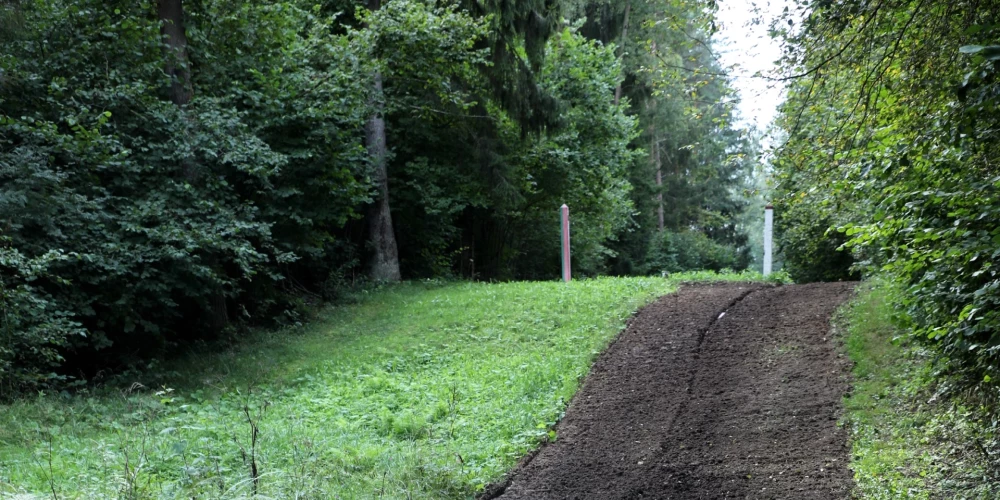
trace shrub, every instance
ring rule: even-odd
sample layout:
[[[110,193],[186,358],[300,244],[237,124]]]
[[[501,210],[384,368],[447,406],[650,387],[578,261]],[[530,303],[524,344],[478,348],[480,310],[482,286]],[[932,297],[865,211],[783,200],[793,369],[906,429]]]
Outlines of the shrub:
[[[721,244],[711,239],[703,233],[695,231],[674,232],[664,231],[654,237],[647,255],[646,267],[648,273],[668,272],[672,273],[677,272],[699,270],[708,270],[717,271],[736,268],[739,260],[737,250],[731,246]]]
[[[37,282],[47,279],[67,283],[51,275],[51,263],[70,258],[59,252],[51,251],[39,257],[29,259],[15,249],[0,247],[0,399],[4,399],[19,388],[34,388],[47,383],[58,377],[51,371],[63,361],[59,349],[66,346],[73,337],[83,338],[86,331],[65,311],[59,309],[58,305],[49,293],[37,286]]]
[[[239,320],[261,322],[285,307],[283,284],[292,275],[308,281],[313,264],[329,261],[326,244],[368,197],[367,164],[360,144],[365,105],[361,88],[350,84],[353,65],[341,63],[351,49],[310,13],[286,4],[279,17],[269,5],[243,4],[238,15],[217,16],[218,2],[189,4],[193,99],[182,108],[167,99],[162,41],[155,2],[58,1],[18,3],[21,26],[0,54],[0,231],[5,239],[2,259],[4,327],[0,374],[6,383],[40,383],[64,357],[73,373],[111,366],[124,367],[188,339],[208,336]],[[281,104],[295,95],[296,110]]]
[[[857,273],[851,270],[854,260],[851,251],[843,248],[848,237],[834,228],[835,224],[829,215],[822,212],[816,207],[805,203],[795,204],[782,204],[776,207],[777,246],[783,258],[784,269],[794,281],[801,283],[852,280],[859,278]]]

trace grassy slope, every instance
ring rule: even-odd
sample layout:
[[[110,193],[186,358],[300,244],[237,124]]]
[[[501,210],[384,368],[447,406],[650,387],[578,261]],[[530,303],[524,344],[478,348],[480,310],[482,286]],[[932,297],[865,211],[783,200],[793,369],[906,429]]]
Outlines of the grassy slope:
[[[357,305],[329,309],[320,319],[299,330],[263,334],[235,352],[197,356],[174,367],[186,376],[166,387],[76,396],[44,396],[0,408],[0,495],[29,492],[62,498],[240,498],[252,494],[251,455],[257,458],[259,495],[284,498],[466,498],[500,476],[549,433],[592,361],[638,307],[675,288],[678,279],[707,277],[690,275],[673,279],[598,279],[570,283],[451,284],[447,285],[407,284],[380,291]],[[251,420],[259,429],[258,442],[253,445]]]
[[[849,355],[855,363],[853,393],[844,400],[852,437],[852,467],[859,497],[876,499],[967,498],[1000,499],[1000,481],[988,474],[975,442],[981,431],[971,417],[975,413],[956,402],[939,400],[933,397],[932,375],[934,366],[931,354],[905,342],[892,323],[892,287],[886,283],[877,281],[861,291],[857,299],[845,307],[839,320],[840,328],[846,331],[845,341]]]

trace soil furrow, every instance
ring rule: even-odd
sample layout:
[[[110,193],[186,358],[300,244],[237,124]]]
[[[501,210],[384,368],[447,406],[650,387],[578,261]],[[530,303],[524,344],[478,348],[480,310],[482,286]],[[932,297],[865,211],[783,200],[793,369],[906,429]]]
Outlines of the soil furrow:
[[[851,483],[847,462],[846,433],[837,425],[846,384],[847,366],[829,332],[829,318],[837,306],[851,294],[852,284],[822,284],[773,287],[751,284],[691,285],[643,309],[599,359],[557,428],[558,439],[518,466],[505,483],[494,486],[483,498],[522,499],[755,498],[848,498]]]

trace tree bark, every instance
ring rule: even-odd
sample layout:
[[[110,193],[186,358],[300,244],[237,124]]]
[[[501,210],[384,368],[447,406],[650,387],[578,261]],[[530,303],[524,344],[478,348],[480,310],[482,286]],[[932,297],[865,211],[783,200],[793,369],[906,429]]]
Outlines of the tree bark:
[[[169,98],[177,107],[183,107],[191,101],[193,95],[193,91],[187,47],[188,43],[184,23],[183,0],[159,0],[158,7],[158,15],[161,25],[161,34],[165,40],[164,54],[165,58],[164,69],[171,82],[168,91]],[[186,181],[193,182],[198,177],[198,170],[189,158],[182,161],[182,172]]]
[[[377,281],[397,282],[401,280],[397,245],[394,235],[389,200],[385,122],[379,102],[383,92],[382,77],[380,71],[374,74],[374,87],[372,102],[375,106],[375,110],[367,122],[365,128],[367,150],[372,160],[377,192],[374,202],[368,209],[369,231],[369,239],[372,247],[371,278]],[[380,0],[370,0],[369,6],[376,9],[380,7]]]
[[[161,34],[165,40],[165,59],[164,70],[171,80],[168,92],[171,102],[181,108],[191,102],[193,91],[188,53],[188,42],[185,30],[183,0],[158,0],[158,15],[161,25]],[[229,323],[226,294],[222,286],[216,286],[207,308],[210,316],[210,324],[213,330],[221,332]],[[198,174],[197,167],[191,159],[184,159],[181,166],[185,179],[191,182],[196,181]],[[213,257],[209,257],[208,264],[214,267],[217,262]]]
[[[628,40],[627,36],[629,24],[631,5],[630,1],[627,1],[624,16],[623,28],[621,36],[620,48],[621,52],[618,60],[622,61],[625,54],[627,40]],[[618,107],[622,94],[622,83],[620,80],[616,87],[614,99],[614,105]]]
[[[655,172],[655,177],[657,189],[658,215],[658,228],[661,233],[664,229],[664,208],[662,186],[662,171],[661,158],[658,137],[654,132],[652,143],[652,155]]]
[[[656,198],[657,202],[658,228],[659,232],[664,231],[664,208],[662,186],[662,166],[659,142],[659,137],[655,124],[649,124],[649,133],[651,142],[650,159],[652,168],[655,174],[655,180],[657,188],[657,194]],[[656,99],[652,99],[647,105],[655,121]],[[656,42],[652,42],[652,51],[656,52]]]
[[[166,40],[166,58],[165,71],[171,77],[170,96],[171,101],[180,107],[189,103],[193,94],[187,49],[187,40],[184,25],[183,5],[182,0],[159,0],[158,13],[161,24],[161,33]]]

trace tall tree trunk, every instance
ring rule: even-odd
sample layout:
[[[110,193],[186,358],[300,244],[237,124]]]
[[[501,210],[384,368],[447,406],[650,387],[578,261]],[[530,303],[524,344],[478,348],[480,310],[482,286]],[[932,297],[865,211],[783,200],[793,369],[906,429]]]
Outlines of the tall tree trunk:
[[[158,7],[158,15],[161,25],[161,34],[165,40],[164,54],[165,58],[165,71],[171,80],[168,92],[171,101],[180,108],[186,105],[191,101],[193,92],[187,47],[188,43],[184,23],[183,0],[159,0]],[[185,178],[189,181],[194,181],[197,176],[197,169],[191,160],[185,159],[182,165],[182,171]]]
[[[193,93],[191,85],[190,71],[187,50],[187,40],[184,25],[183,5],[181,0],[159,0],[158,9],[159,18],[161,22],[161,33],[166,39],[167,51],[165,69],[166,73],[171,76],[170,98],[173,103],[179,106],[183,106],[190,102]]]
[[[681,161],[681,159],[675,156],[670,160],[673,164],[673,178],[676,182],[680,183],[682,180],[679,169]],[[672,213],[673,223],[673,228],[680,228],[680,214],[678,210],[674,210]],[[679,203],[675,201],[675,206]]]
[[[623,28],[621,36],[620,46],[619,48],[621,52],[618,60],[622,61],[625,54],[627,40],[631,6],[630,0],[626,4],[624,16]],[[614,99],[614,104],[616,107],[619,103],[622,95],[622,83],[620,80],[616,87]]]
[[[188,53],[188,42],[185,30],[183,0],[158,0],[158,15],[161,25],[161,34],[165,39],[165,71],[171,78],[169,93],[170,100],[177,106],[182,108],[192,100],[193,90]],[[220,331],[227,326],[229,322],[225,291],[219,285],[212,293],[211,302],[208,306],[212,330]],[[194,181],[197,177],[197,167],[191,159],[184,159],[182,166],[183,175],[189,181]],[[209,258],[209,265],[214,267],[215,258]]]
[[[664,208],[662,186],[662,170],[661,157],[658,137],[655,133],[655,128],[652,143],[652,160],[655,171],[655,177],[657,189],[658,215],[658,228],[661,233],[664,229]]]
[[[651,143],[650,158],[652,168],[655,174],[655,180],[657,188],[657,194],[656,198],[657,202],[658,229],[661,233],[664,229],[664,208],[662,186],[662,166],[659,142],[660,142],[659,136],[655,125],[650,123],[649,130]],[[647,107],[652,111],[651,118],[655,120],[656,99],[651,99]],[[657,49],[656,42],[653,42],[651,47],[654,54]]]
[[[372,280],[393,282],[401,280],[398,256],[398,251],[393,229],[389,200],[385,122],[380,102],[383,94],[382,74],[376,71],[373,79],[374,83],[372,102],[375,108],[365,127],[367,150],[372,159],[377,190],[375,202],[368,208],[369,238],[373,253],[371,267],[371,276]],[[382,0],[369,0],[368,5],[370,10],[374,11],[380,9]]]

